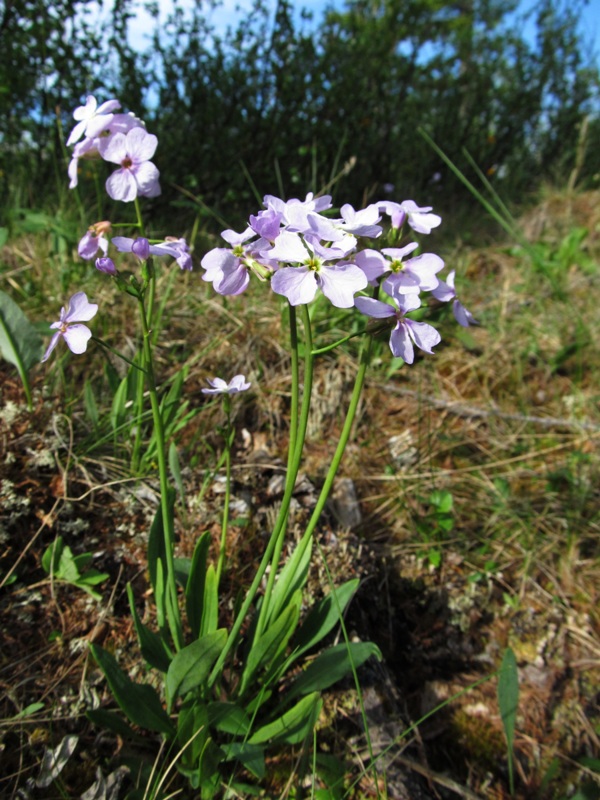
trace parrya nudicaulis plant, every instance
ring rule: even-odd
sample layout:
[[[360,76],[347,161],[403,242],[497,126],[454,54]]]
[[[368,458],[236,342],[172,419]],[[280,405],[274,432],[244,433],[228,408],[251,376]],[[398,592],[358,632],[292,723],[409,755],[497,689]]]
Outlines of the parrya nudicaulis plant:
[[[221,396],[227,421],[223,430],[226,488],[217,563],[210,562],[210,532],[199,537],[191,560],[178,559],[174,520],[174,489],[170,486],[165,412],[155,374],[153,348],[158,332],[155,299],[157,260],[169,256],[187,271],[193,267],[189,247],[182,237],[155,241],[145,238],[139,199],[159,194],[159,171],[152,162],[158,142],[134,116],[119,113],[116,99],[99,105],[92,96],[74,114],[77,123],[67,142],[74,147],[69,172],[72,187],[76,184],[78,159],[98,156],[118,167],[105,181],[110,198],[136,204],[135,236],[109,236],[115,222],[94,223],[80,241],[79,254],[91,260],[138,309],[141,347],[130,369],[139,375],[136,413],[141,418],[149,398],[162,500],[148,536],[148,570],[155,600],[156,628],[141,623],[131,585],[128,590],[132,618],[144,660],[157,674],[150,683],[132,681],[109,652],[94,644],[92,650],[127,721],[104,709],[89,712],[94,721],[135,736],[127,723],[161,734],[169,749],[169,759],[203,798],[216,796],[244,781],[259,783],[265,774],[265,753],[270,749],[311,743],[321,707],[321,692],[351,672],[380,650],[370,642],[348,641],[342,617],[358,585],[355,579],[333,589],[306,612],[303,595],[312,553],[313,537],[350,434],[368,364],[372,336],[386,330],[393,355],[412,365],[416,348],[431,354],[441,337],[431,324],[411,318],[428,292],[437,301],[453,301],[457,322],[467,326],[473,319],[456,297],[453,272],[442,282],[443,259],[432,253],[415,254],[418,244],[406,240],[404,228],[427,235],[442,218],[411,201],[378,201],[359,211],[345,204],[334,214],[331,197],[308,194],[304,200],[268,196],[242,232],[223,231],[225,246],[211,250],[201,258],[202,276],[220,295],[241,295],[252,280],[283,298],[288,310],[292,394],[285,488],[281,505],[253,578],[235,609],[231,625],[222,628],[220,602],[226,569],[232,444],[235,436],[230,412],[238,394],[251,388],[243,375],[209,379],[205,394]],[[342,431],[313,514],[289,559],[282,564],[290,502],[303,457],[309,413],[315,359],[353,336],[362,336],[359,364]],[[55,331],[44,357],[45,362],[62,339],[75,354],[84,353],[90,340],[102,344],[87,327],[99,309],[82,290],[73,295],[52,327]],[[336,308],[351,309],[366,317],[360,331],[328,344],[313,341],[309,305],[320,291]],[[319,650],[322,641],[341,622],[343,643]],[[147,789],[149,797],[160,797],[164,776]],[[119,257],[131,264],[132,254],[140,268],[135,274],[120,266]]]

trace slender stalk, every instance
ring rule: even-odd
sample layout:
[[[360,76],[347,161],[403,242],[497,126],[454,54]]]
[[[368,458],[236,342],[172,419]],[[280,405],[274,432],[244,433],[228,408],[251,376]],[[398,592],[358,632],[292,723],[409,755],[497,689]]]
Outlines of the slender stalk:
[[[298,544],[297,555],[299,559],[311,542],[314,531],[322,513],[330,492],[348,441],[350,436],[358,407],[367,370],[370,360],[372,337],[370,335],[361,350],[359,366],[350,402],[341,434],[324,483],[318,498],[317,502],[302,538]]]
[[[288,448],[288,458],[286,480],[291,473],[291,467],[295,450],[298,425],[299,389],[299,362],[296,309],[290,304],[288,304],[290,331],[291,375],[292,380],[291,393],[290,422],[290,426]]]
[[[239,632],[248,615],[270,561],[276,561],[273,557],[276,548],[279,543],[279,553],[286,524],[288,512],[300,464],[307,424],[313,373],[312,340],[310,329],[310,320],[305,306],[303,307],[306,338],[306,349],[305,366],[308,370],[304,377],[304,393],[296,444],[279,513],[270,538],[257,571],[240,610],[232,626],[226,643],[209,677],[208,685],[213,686],[221,673],[226,660],[236,643]],[[267,603],[263,602],[261,612],[265,609]],[[260,619],[257,625],[257,633],[260,629]]]
[[[312,351],[312,335],[310,319],[307,306],[302,305],[305,341],[304,385],[300,417],[295,445],[292,457],[288,457],[288,464],[292,465],[288,470],[286,484],[293,491],[302,456],[308,423],[314,367],[314,357]],[[283,522],[278,531],[265,593],[261,607],[255,633],[255,641],[260,636],[270,611],[270,601],[277,574],[285,536],[286,526]]]
[[[225,434],[225,452],[226,486],[224,500],[222,522],[221,536],[218,560],[216,574],[216,583],[218,588],[224,566],[226,555],[226,545],[229,517],[230,498],[231,488],[231,447],[233,439],[231,421],[231,402],[230,395],[225,394],[223,397],[223,403],[227,418]]]
[[[143,299],[139,298],[138,302],[142,325],[143,341],[143,361],[145,368],[153,418],[154,429],[157,445],[157,457],[159,473],[162,517],[166,560],[167,617],[172,637],[177,651],[183,647],[182,627],[177,597],[174,563],[174,530],[173,517],[169,504],[169,485],[163,420],[159,403],[154,372],[150,338],[150,332]]]

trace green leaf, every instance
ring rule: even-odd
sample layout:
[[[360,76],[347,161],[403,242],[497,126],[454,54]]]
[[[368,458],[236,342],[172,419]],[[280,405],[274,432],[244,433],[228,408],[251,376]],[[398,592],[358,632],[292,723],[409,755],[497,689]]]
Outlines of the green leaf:
[[[177,448],[173,440],[169,447],[168,457],[169,467],[175,484],[179,493],[182,502],[184,498],[184,488],[181,473],[180,462]]]
[[[326,650],[318,656],[294,682],[291,686],[286,699],[289,701],[297,696],[326,689],[351,672],[353,667],[357,670],[370,656],[375,656],[379,661],[382,657],[380,650],[373,642],[351,642],[337,645]]]
[[[299,590],[292,603],[262,635],[257,641],[253,642],[249,652],[239,691],[241,695],[246,691],[259,669],[267,669],[272,662],[284,651],[289,640],[295,631],[298,622],[301,594]]]
[[[131,728],[129,724],[114,712],[104,709],[94,709],[86,712],[86,717],[94,724],[100,727],[113,732],[125,739],[144,741],[144,739]]]
[[[218,730],[236,736],[245,735],[249,732],[251,723],[250,719],[243,709],[234,703],[224,702],[214,702],[209,704],[208,709],[208,718],[209,724]]]
[[[84,405],[87,418],[95,429],[97,429],[99,424],[99,412],[94,390],[90,381],[86,379],[84,386]]]
[[[204,595],[207,559],[211,538],[210,532],[206,531],[200,538],[196,544],[192,558],[191,567],[185,592],[187,617],[194,637],[198,638],[201,628],[204,605]]]
[[[44,552],[41,563],[45,572],[49,574],[56,574],[57,569],[63,552],[64,544],[62,537],[58,536],[51,545],[48,546]]]
[[[131,722],[147,730],[157,731],[170,737],[174,736],[174,729],[155,689],[147,684],[139,684],[132,681],[120,667],[112,655],[99,646],[93,644],[89,646],[96,661],[106,677],[112,692],[119,706]]]
[[[222,746],[225,753],[225,760],[237,760],[253,774],[256,778],[260,779],[264,778],[266,772],[265,768],[264,747],[258,744],[251,744],[248,742],[232,742]]]
[[[165,673],[168,669],[172,659],[172,654],[169,648],[160,635],[152,631],[142,623],[136,608],[133,592],[131,585],[127,583],[127,591],[130,608],[134,623],[142,655],[149,665]]]
[[[269,610],[266,609],[266,625],[270,620],[279,616],[283,609],[287,607],[293,594],[304,586],[307,578],[312,553],[310,545],[302,551],[298,545],[282,569],[275,583],[271,598]]]
[[[322,705],[320,694],[316,692],[305,697],[281,716],[261,728],[252,735],[248,741],[252,744],[261,744],[269,742],[273,744],[296,744],[304,740],[313,730],[319,715]]]
[[[306,616],[293,642],[298,656],[313,647],[329,633],[340,619],[340,614],[343,614],[359,584],[359,579],[352,579],[331,592],[314,606]]]
[[[201,685],[208,676],[211,669],[224,647],[227,637],[226,629],[221,629],[203,636],[178,652],[174,657],[167,672],[165,683],[169,706],[170,708],[177,696],[184,696]]]
[[[27,379],[27,373],[31,367],[40,362],[43,354],[42,341],[38,333],[20,308],[9,295],[0,290],[0,353],[4,359],[17,367],[22,379]]]
[[[120,429],[124,422],[126,417],[126,406],[128,395],[129,372],[121,381],[114,395],[109,418],[113,432],[115,433]]]
[[[517,664],[515,655],[511,648],[507,648],[504,654],[498,677],[497,695],[507,746],[510,791],[514,795],[514,775],[513,754],[514,736],[519,697],[519,685]]]
[[[212,564],[207,567],[205,578],[204,597],[200,635],[204,636],[214,632],[217,628],[218,622],[219,601],[218,594],[218,587],[216,577],[216,570]]]

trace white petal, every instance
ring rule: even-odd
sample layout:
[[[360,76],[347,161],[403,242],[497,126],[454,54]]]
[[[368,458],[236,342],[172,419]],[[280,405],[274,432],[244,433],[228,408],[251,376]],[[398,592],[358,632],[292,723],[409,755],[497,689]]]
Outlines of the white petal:
[[[323,292],[333,305],[339,308],[350,308],[354,306],[354,295],[368,285],[367,275],[358,267],[350,264],[333,267],[322,267],[317,278]]]
[[[63,336],[70,350],[76,354],[80,354],[86,351],[88,342],[92,335],[91,331],[87,326],[80,324],[74,324],[69,326]]]
[[[138,189],[136,181],[130,170],[125,169],[121,169],[115,171],[107,180],[105,186],[107,192],[112,199],[116,200],[120,200],[124,202],[131,202],[137,197]]]
[[[89,321],[94,317],[98,309],[98,304],[90,303],[85,292],[78,292],[70,298],[66,314],[65,315],[63,321],[68,323]]]

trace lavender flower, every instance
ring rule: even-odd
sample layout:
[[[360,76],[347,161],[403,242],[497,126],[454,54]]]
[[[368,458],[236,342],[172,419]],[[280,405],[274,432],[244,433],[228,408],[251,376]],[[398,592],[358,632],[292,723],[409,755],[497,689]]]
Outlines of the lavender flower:
[[[111,241],[119,252],[133,252],[139,259],[143,254],[145,260],[149,255],[153,255],[162,257],[169,256],[175,259],[181,269],[189,271],[193,269],[192,260],[186,240],[182,238],[177,240],[173,237],[168,237],[165,241],[152,244],[141,238],[135,239],[128,237],[114,237]],[[146,253],[146,246],[144,242],[148,243],[148,250]]]
[[[251,269],[259,278],[264,279],[274,271],[278,266],[276,262],[262,255],[263,251],[267,250],[270,244],[268,240],[262,237],[251,242],[247,242],[255,233],[254,228],[248,227],[243,233],[237,233],[229,229],[222,232],[222,237],[230,244],[232,248],[215,248],[207,253],[202,259],[201,266],[206,270],[202,277],[203,281],[211,282],[216,292],[222,295],[238,295],[244,292],[249,284]],[[256,217],[258,229],[272,225],[272,218],[265,215],[259,223]]]
[[[114,276],[118,275],[115,265],[113,261],[110,257],[101,257],[95,260],[95,267],[101,272]]]
[[[439,280],[438,287],[432,291],[432,295],[439,301],[444,302],[453,301],[453,313],[456,320],[461,326],[466,327],[479,324],[470,311],[466,309],[458,299],[456,294],[455,285],[455,272],[453,269],[446,278],[446,282]]]
[[[433,207],[418,207],[416,203],[411,200],[407,200],[400,203],[385,200],[377,204],[380,211],[390,216],[392,227],[397,229],[402,227],[407,220],[410,227],[418,233],[429,234],[432,229],[440,225],[441,221],[441,217],[435,214],[431,213]]]
[[[106,139],[100,139],[98,149],[103,159],[113,163],[120,164],[120,169],[116,170],[106,181],[106,190],[111,198],[125,202],[132,202],[137,196],[154,197],[160,194],[159,178],[160,172],[150,160],[154,154],[158,143],[157,137],[148,133],[143,127],[134,127],[126,134],[118,132]]]
[[[78,252],[81,257],[86,260],[92,260],[100,249],[105,257],[108,250],[109,242],[105,235],[110,231],[111,223],[107,221],[101,221],[91,226],[78,244]]]
[[[351,308],[354,304],[354,294],[367,286],[368,281],[363,271],[353,263],[331,264],[326,262],[344,260],[355,244],[354,236],[347,236],[345,241],[337,242],[331,247],[322,246],[316,237],[308,235],[302,238],[298,234],[284,231],[277,238],[272,249],[268,251],[268,255],[280,262],[301,264],[296,267],[283,267],[276,271],[271,281],[272,290],[286,297],[292,306],[306,304],[313,301],[318,287],[337,308]]]
[[[111,123],[114,115],[113,111],[120,109],[120,103],[114,99],[106,102],[98,106],[94,95],[87,95],[85,106],[80,106],[73,111],[73,116],[77,123],[71,132],[67,141],[67,147],[79,141],[84,134],[88,139],[92,139],[100,135]]]
[[[67,306],[61,309],[59,321],[52,323],[50,327],[56,330],[42,359],[42,363],[46,361],[62,336],[70,350],[77,355],[86,351],[88,342],[92,335],[88,327],[80,323],[90,321],[97,313],[98,305],[89,302],[87,296],[84,292],[78,292],[71,297]]]
[[[211,388],[203,388],[202,392],[206,394],[226,394],[230,395],[245,391],[250,388],[251,383],[245,381],[245,376],[241,374],[234,376],[228,384],[223,379],[216,377],[212,379],[208,379]]]
[[[368,316],[381,319],[389,317],[396,317],[396,324],[390,335],[389,345],[392,353],[395,357],[400,357],[407,363],[411,365],[414,361],[414,344],[426,353],[433,354],[432,348],[441,341],[440,335],[434,327],[426,323],[418,322],[405,317],[406,313],[418,307],[420,302],[416,296],[401,299],[408,301],[403,303],[396,297],[391,297],[397,308],[373,298],[360,296],[355,299],[355,307]]]

